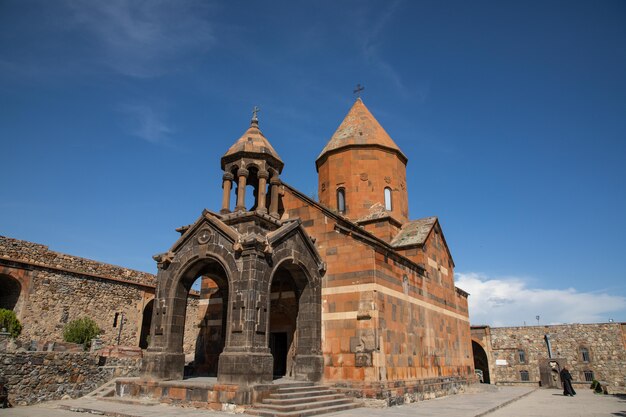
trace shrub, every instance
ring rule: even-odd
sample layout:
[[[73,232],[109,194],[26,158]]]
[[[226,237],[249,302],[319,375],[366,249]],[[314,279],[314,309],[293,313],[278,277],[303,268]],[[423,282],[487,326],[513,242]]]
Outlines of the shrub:
[[[64,327],[63,334],[63,338],[66,342],[82,344],[84,345],[85,350],[89,349],[91,343],[91,339],[99,335],[101,331],[97,324],[92,319],[85,317],[70,322]]]
[[[16,338],[21,332],[22,326],[15,314],[12,310],[4,309],[0,309],[0,329],[5,328],[11,335],[11,337]]]

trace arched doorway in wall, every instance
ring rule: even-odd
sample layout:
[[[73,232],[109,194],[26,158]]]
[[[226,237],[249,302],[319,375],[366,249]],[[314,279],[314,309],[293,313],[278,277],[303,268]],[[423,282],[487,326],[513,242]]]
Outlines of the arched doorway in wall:
[[[298,354],[303,354],[315,351],[316,338],[319,336],[315,330],[315,297],[305,273],[302,268],[291,261],[286,261],[279,265],[272,277],[270,289],[270,300],[268,344],[274,360],[273,378],[290,377],[296,378],[296,358]]]
[[[477,370],[481,370],[483,375],[483,383],[490,383],[490,379],[488,358],[486,353],[483,347],[476,341],[472,340],[472,346],[474,362],[474,368]]]
[[[0,292],[0,308],[16,311],[19,303],[22,287],[19,281],[7,275],[0,275],[0,288],[2,289]]]
[[[146,349],[149,344],[149,339],[150,329],[153,311],[154,299],[151,299],[145,306],[143,311],[141,331],[140,333],[139,346],[142,349]]]
[[[180,311],[178,316],[185,318],[182,327],[181,350],[185,351],[185,347],[190,347],[187,357],[184,375],[188,377],[205,376],[217,376],[219,354],[221,354],[225,344],[228,297],[228,279],[225,271],[219,262],[210,259],[206,259],[198,262],[183,275],[178,283],[177,294],[184,295],[186,302],[184,306],[180,305],[174,308],[179,309],[185,308],[184,312]],[[191,290],[199,291],[200,297],[192,302],[188,297]],[[196,312],[186,310],[188,306],[194,306]]]

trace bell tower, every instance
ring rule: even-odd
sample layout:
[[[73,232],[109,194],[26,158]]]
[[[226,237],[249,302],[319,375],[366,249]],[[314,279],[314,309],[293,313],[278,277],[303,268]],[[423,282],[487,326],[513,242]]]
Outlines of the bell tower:
[[[316,166],[318,173],[318,195],[321,203],[354,221],[362,220],[374,214],[389,216],[401,224],[407,222],[409,217],[406,178],[406,166],[408,159],[366,107],[361,98],[357,98],[351,109],[316,160]]]
[[[276,152],[260,130],[257,114],[259,110],[256,106],[253,111],[253,115],[250,126],[247,130],[230,148],[221,159],[221,167],[224,172],[223,179],[223,195],[221,213],[226,214],[231,212],[230,203],[230,195],[234,183],[237,187],[234,212],[254,211],[262,213],[269,213],[273,217],[278,218],[280,175],[282,171],[284,164]],[[246,185],[251,185],[254,189],[254,202],[246,202]],[[268,181],[270,185],[269,202],[267,188]]]

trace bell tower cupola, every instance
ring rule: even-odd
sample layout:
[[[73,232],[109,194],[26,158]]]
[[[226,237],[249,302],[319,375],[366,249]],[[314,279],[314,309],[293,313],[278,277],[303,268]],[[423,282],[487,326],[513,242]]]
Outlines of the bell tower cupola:
[[[358,221],[373,216],[387,216],[401,224],[407,222],[409,217],[406,178],[406,170],[407,158],[371,113],[359,97],[316,160],[316,166],[318,173],[318,195],[321,203],[354,221]]]
[[[233,186],[233,182],[236,187],[236,200],[234,211],[257,211],[263,213],[268,213],[272,216],[278,218],[278,209],[279,187],[281,183],[279,176],[284,166],[283,162],[259,128],[258,113],[259,109],[255,106],[250,126],[246,132],[234,143],[221,159],[221,167],[224,172],[223,179],[223,196],[221,214],[231,213],[230,196]],[[246,202],[246,186],[252,186],[254,190],[254,202]],[[270,186],[269,199],[267,189],[268,181]]]

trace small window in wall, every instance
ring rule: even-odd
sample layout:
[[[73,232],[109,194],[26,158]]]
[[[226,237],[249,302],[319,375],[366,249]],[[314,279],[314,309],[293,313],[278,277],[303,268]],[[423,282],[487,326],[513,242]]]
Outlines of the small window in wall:
[[[520,380],[523,381],[530,381],[529,376],[529,372],[526,370],[521,370],[520,373]]]
[[[518,350],[518,355],[519,363],[526,363],[525,351],[521,349]]]
[[[385,210],[390,211],[392,210],[392,197],[391,188],[387,187],[384,190],[384,196],[385,206]]]
[[[589,351],[586,347],[581,347],[580,349],[581,357],[582,361],[586,363],[590,362],[590,358]]]
[[[337,210],[341,213],[345,213],[346,209],[345,198],[345,189],[340,187],[337,191]]]
[[[592,382],[594,379],[594,375],[593,371],[589,370],[586,370],[582,373],[584,373],[584,378],[586,382]]]

